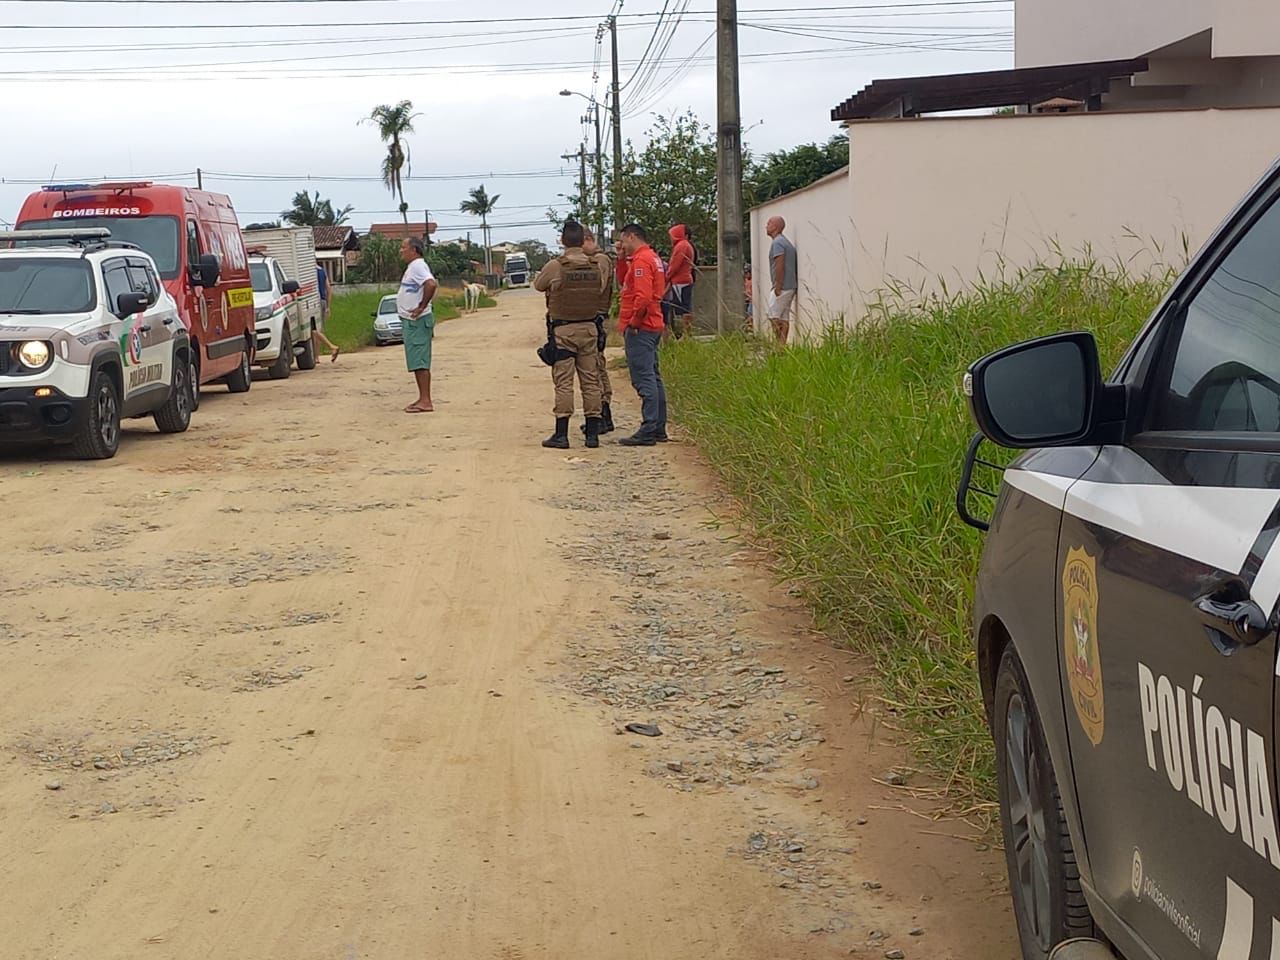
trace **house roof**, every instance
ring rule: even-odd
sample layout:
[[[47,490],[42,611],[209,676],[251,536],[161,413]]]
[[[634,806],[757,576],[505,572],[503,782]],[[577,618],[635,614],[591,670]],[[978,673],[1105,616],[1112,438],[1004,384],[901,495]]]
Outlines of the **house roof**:
[[[1057,97],[1084,100],[1095,110],[1113,80],[1127,79],[1148,69],[1147,59],[1108,61],[960,74],[877,80],[831,110],[831,120],[844,121],[879,118],[913,117],[921,114],[1020,105],[1031,105]]]
[[[402,240],[408,237],[422,237],[427,227],[430,233],[434,233],[437,225],[434,221],[424,225],[423,221],[411,222],[406,225],[404,222],[380,223],[371,224],[369,234],[378,234]]]
[[[314,242],[315,248],[319,250],[340,250],[346,245],[353,233],[353,228],[345,225],[336,226],[328,225],[318,225],[313,228]]]

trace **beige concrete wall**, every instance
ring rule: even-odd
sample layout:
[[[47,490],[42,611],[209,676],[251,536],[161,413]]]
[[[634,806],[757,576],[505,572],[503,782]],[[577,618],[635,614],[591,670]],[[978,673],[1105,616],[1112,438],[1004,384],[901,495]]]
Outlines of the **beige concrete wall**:
[[[853,228],[847,168],[801,190],[769,202],[751,211],[751,255],[756,332],[767,332],[765,313],[771,290],[768,272],[768,255],[770,240],[765,231],[766,222],[773,216],[783,216],[787,225],[784,233],[796,247],[798,291],[793,318],[793,330],[801,337],[819,332],[829,323],[842,320],[848,309],[853,288],[850,238]]]
[[[1280,54],[1280,4],[1273,0],[1213,0],[1215,8],[1213,42],[1213,57],[1269,56]]]
[[[850,196],[843,212],[829,209],[823,222],[833,234],[851,217],[855,227],[849,239],[854,292],[852,315],[859,316],[881,289],[895,282],[920,290],[957,289],[985,275],[1051,258],[1055,247],[1073,255],[1090,248],[1097,256],[1119,259],[1140,270],[1159,260],[1182,262],[1184,235],[1192,253],[1280,154],[1280,108],[935,119],[857,123],[850,126],[851,158]]]
[[[1141,56],[1210,28],[1217,4],[1273,4],[1275,0],[1015,0],[1015,63],[1018,68],[1101,60],[1123,59]]]

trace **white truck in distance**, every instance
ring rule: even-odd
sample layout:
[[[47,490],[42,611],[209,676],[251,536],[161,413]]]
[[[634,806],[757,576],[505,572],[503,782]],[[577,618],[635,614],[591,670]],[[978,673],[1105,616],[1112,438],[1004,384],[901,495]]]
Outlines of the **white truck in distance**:
[[[267,367],[271,379],[288,378],[295,355],[299,370],[311,370],[317,365],[312,332],[321,324],[322,308],[318,286],[313,231],[311,227],[285,227],[247,231],[244,236],[248,254],[254,300],[257,342],[255,363]]]
[[[526,287],[531,285],[532,278],[530,274],[528,258],[523,252],[516,251],[506,255],[504,261],[504,278],[508,287]]]

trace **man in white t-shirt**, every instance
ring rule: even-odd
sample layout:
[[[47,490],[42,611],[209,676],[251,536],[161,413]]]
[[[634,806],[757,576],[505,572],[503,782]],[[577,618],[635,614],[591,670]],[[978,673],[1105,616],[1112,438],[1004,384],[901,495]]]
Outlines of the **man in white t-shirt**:
[[[434,323],[431,301],[439,286],[424,258],[424,244],[417,237],[408,237],[401,243],[401,258],[407,265],[397,296],[397,311],[402,323],[402,333],[408,371],[413,372],[419,391],[418,399],[404,408],[406,413],[424,413],[433,411],[431,396],[431,366]]]

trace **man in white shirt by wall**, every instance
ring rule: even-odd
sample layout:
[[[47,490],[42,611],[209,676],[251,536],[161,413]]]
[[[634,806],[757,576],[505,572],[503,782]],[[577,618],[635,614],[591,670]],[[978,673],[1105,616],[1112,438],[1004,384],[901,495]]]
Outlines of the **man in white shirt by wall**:
[[[431,301],[439,286],[424,258],[424,244],[417,237],[408,237],[401,243],[401,258],[407,265],[397,296],[397,311],[401,321],[407,368],[414,375],[419,391],[418,399],[404,408],[406,413],[424,413],[433,411],[431,395],[431,368],[434,322]]]

